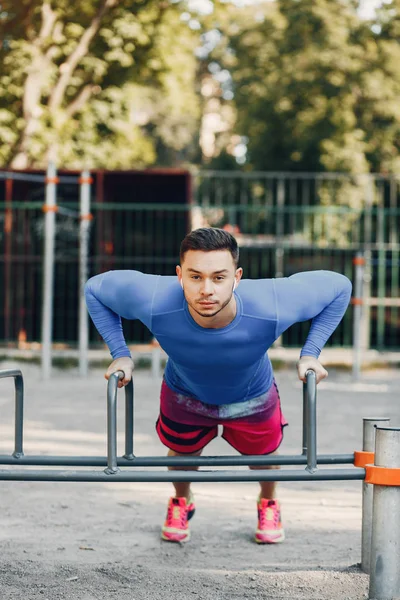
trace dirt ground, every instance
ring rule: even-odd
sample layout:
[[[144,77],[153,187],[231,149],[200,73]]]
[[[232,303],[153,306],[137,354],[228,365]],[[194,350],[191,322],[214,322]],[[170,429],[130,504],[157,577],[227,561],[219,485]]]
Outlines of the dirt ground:
[[[192,522],[192,539],[184,546],[160,541],[160,528],[172,486],[168,483],[109,483],[2,482],[0,522],[0,600],[181,600],[191,598],[208,600],[255,599],[360,600],[368,597],[368,577],[360,571],[361,482],[304,482],[282,483],[279,488],[287,540],[278,546],[259,546],[252,541],[256,520],[257,483],[199,483],[193,486],[198,510]],[[25,382],[25,454],[80,455],[106,455],[106,384],[101,371],[92,372],[86,379],[71,371],[56,372],[51,381],[42,383],[39,368],[25,364],[22,368]],[[352,384],[350,375],[331,371],[328,381],[318,387],[318,451],[322,453],[349,453],[361,448],[363,416],[389,416],[396,426],[400,421],[400,407],[398,400],[399,372],[373,372],[364,375],[360,383]],[[135,454],[140,455],[163,455],[165,450],[156,436],[154,424],[157,415],[160,381],[152,379],[148,371],[137,371],[135,378]],[[302,389],[294,371],[276,372],[284,413],[289,422],[281,450],[285,454],[301,452]],[[0,453],[12,453],[14,400],[12,380],[0,380]],[[207,455],[235,453],[221,438],[209,444]],[[121,455],[123,446],[123,394],[119,408],[119,442]],[[18,367],[18,363],[2,362],[0,369]]]

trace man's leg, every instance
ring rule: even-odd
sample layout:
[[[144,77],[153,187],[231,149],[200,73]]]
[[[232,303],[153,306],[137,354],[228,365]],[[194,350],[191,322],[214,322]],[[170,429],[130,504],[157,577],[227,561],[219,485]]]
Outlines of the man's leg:
[[[175,490],[175,495],[169,499],[166,518],[162,530],[161,535],[162,539],[172,542],[187,542],[190,538],[189,520],[193,517],[195,510],[194,500],[190,490],[191,482],[173,482]],[[187,454],[181,454],[170,449],[167,456],[200,456],[202,449],[195,453]],[[171,471],[175,470],[184,471],[197,470],[197,467],[180,467],[167,467]]]
[[[190,498],[191,492],[190,488],[191,484],[190,482],[173,482],[175,490],[175,495],[177,498],[184,497],[188,501]],[[202,450],[199,451],[190,455],[186,454],[180,454],[170,449],[168,452],[168,456],[201,456]],[[169,470],[186,470],[184,471],[193,470],[197,470],[197,467],[168,467]]]
[[[260,499],[276,499],[276,491],[277,485],[275,481],[260,481]],[[267,465],[267,466],[254,465],[248,467],[253,470],[274,469],[278,469],[281,467],[277,466]],[[278,452],[274,452],[269,455],[274,455]]]
[[[161,442],[169,449],[168,456],[199,456],[204,448],[218,433],[218,425],[210,419],[205,424],[205,419],[194,412],[188,410],[186,405],[190,405],[191,409],[199,403],[196,399],[188,397],[179,396],[168,387],[165,381],[163,381],[160,398],[160,414],[156,424],[156,429]],[[162,528],[162,538],[167,541],[182,542],[189,540],[190,534],[188,522],[193,515],[195,510],[193,498],[191,494],[190,482],[174,482],[175,496],[169,498],[166,519]],[[196,470],[196,467],[169,467],[169,470],[189,471]]]
[[[273,414],[265,420],[260,419],[255,421],[250,418],[233,421],[229,423],[225,422],[223,436],[236,450],[245,455],[271,455],[276,453],[282,439],[282,430],[286,423],[282,416],[279,403]],[[282,542],[285,536],[282,525],[280,504],[276,497],[276,481],[260,481],[260,492],[257,502],[258,523],[255,535],[255,541],[260,544],[266,544]],[[248,466],[253,470],[276,469],[280,466],[264,465]]]
[[[280,504],[276,497],[276,489],[277,485],[275,481],[260,481],[260,494],[257,503],[258,520],[257,529],[255,535],[255,541],[259,544],[269,544],[282,542],[285,538],[284,530],[282,526],[281,515],[281,509]],[[266,465],[268,466],[250,466],[250,469],[279,469],[279,466]],[[278,453],[274,452],[270,455]]]

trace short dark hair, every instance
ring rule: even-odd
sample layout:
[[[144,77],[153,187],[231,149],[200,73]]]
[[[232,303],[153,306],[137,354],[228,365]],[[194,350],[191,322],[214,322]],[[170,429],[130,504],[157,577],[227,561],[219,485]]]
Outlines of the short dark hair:
[[[183,240],[180,247],[180,261],[182,264],[186,252],[190,250],[211,251],[228,249],[231,254],[236,267],[237,267],[239,259],[239,249],[236,239],[228,232],[222,229],[210,227],[204,227],[191,231]]]

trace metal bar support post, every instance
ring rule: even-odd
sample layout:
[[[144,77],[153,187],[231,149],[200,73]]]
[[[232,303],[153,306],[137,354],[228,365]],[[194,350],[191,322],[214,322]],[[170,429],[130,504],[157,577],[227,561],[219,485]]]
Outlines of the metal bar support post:
[[[52,339],[53,317],[54,278],[55,248],[55,221],[57,208],[56,201],[56,193],[57,177],[55,164],[50,162],[47,169],[46,182],[46,193],[45,204],[43,208],[45,215],[44,263],[43,274],[42,329],[42,375],[44,380],[49,379],[51,375],[52,359]]]
[[[316,429],[317,425],[316,410],[316,400],[317,396],[316,381],[316,375],[314,371],[310,370],[306,372],[306,381],[303,385],[303,430],[302,451],[302,455],[307,456],[307,465],[306,469],[312,473],[317,469],[317,442]]]
[[[109,475],[118,473],[119,469],[117,462],[117,403],[118,381],[124,377],[123,371],[117,371],[110,376],[107,388],[107,447],[108,465],[104,472]],[[130,459],[134,459],[133,452],[133,382],[132,379],[125,388],[126,407],[125,412],[126,421],[125,426],[125,432],[126,436],[125,443],[125,458]]]
[[[8,370],[4,370],[0,371],[0,378],[14,377],[15,393],[15,426],[14,447],[13,458],[16,459],[23,457],[23,425],[24,403],[24,388],[23,377],[21,371],[17,369],[12,369]]]
[[[129,383],[125,388],[125,453],[123,458],[129,461],[135,460],[134,451],[134,394],[133,379]]]
[[[364,282],[365,260],[362,253],[357,253],[356,257],[352,260],[355,267],[355,275],[354,296],[352,300],[353,307],[353,357],[352,372],[353,380],[357,381],[360,377],[361,372],[362,356],[361,323],[362,325],[364,294]]]
[[[395,484],[389,483],[381,485],[374,484],[373,497],[370,579],[369,600],[394,600],[400,597],[400,428],[384,427],[376,427],[375,456],[375,465],[389,470],[397,470],[399,483]]]
[[[362,499],[362,531],[361,554],[361,568],[366,573],[370,573],[371,541],[372,517],[373,495],[373,485],[363,482]],[[377,426],[389,425],[390,418],[363,418],[363,452],[375,452],[375,432]]]
[[[88,372],[88,357],[89,335],[89,327],[88,314],[85,301],[84,292],[84,287],[88,277],[89,236],[90,228],[90,223],[92,216],[90,212],[90,201],[91,179],[89,171],[83,171],[80,180],[80,248],[79,277],[79,300],[80,304],[79,309],[79,374],[85,376]]]

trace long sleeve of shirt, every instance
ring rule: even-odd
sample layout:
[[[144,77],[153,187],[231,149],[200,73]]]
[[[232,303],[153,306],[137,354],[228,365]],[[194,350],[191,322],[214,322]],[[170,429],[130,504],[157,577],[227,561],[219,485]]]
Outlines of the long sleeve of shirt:
[[[137,271],[129,270],[124,271],[111,271],[91,278],[85,285],[85,297],[88,311],[98,331],[108,346],[113,359],[131,355],[126,343],[123,331],[121,317],[128,319],[141,319],[151,330],[151,310],[152,300],[159,276],[143,274]]]
[[[348,278],[340,274],[326,271],[300,273],[287,278],[274,280],[277,300],[277,337],[294,323],[312,319],[310,331],[301,351],[301,356],[305,355],[318,357],[323,347],[340,322],[348,306],[351,294],[352,286]]]

